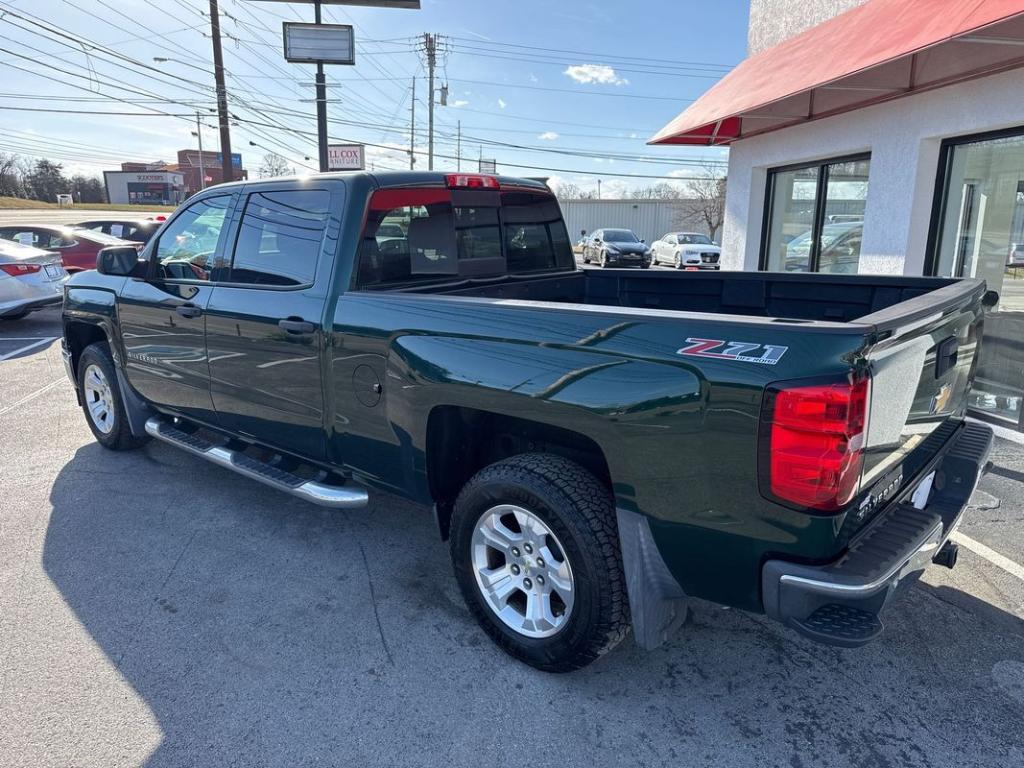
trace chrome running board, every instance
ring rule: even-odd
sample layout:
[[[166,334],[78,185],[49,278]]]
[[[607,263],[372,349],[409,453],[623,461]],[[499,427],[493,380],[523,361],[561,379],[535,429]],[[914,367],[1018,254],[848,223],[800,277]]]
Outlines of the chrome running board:
[[[163,417],[154,415],[145,422],[145,430],[152,437],[180,448],[247,477],[294,496],[319,505],[339,509],[364,508],[368,503],[368,495],[365,489],[353,486],[333,485],[306,479],[240,452],[212,443],[197,435],[185,432]]]

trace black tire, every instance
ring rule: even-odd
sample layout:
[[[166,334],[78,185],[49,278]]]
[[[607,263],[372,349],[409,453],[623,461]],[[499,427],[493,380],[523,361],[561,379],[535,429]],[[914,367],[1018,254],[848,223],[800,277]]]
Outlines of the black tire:
[[[602,251],[599,258],[599,266],[602,268],[606,268],[608,265],[607,255],[606,252]]]
[[[495,643],[512,656],[542,671],[567,672],[582,668],[616,646],[623,639],[631,625],[612,493],[591,473],[572,461],[550,454],[533,453],[515,456],[481,469],[461,490],[453,510],[450,545],[455,575],[464,598],[474,617]],[[472,559],[472,537],[477,525],[486,512],[500,504],[513,504],[525,508],[538,518],[557,536],[573,574],[574,605],[564,625],[549,637],[531,638],[506,625],[488,605],[478,585]]]
[[[98,342],[88,346],[81,354],[78,365],[77,376],[83,411],[87,422],[96,440],[104,447],[111,450],[120,451],[132,450],[141,446],[150,440],[148,436],[136,436],[131,431],[125,411],[124,404],[109,347],[106,342]],[[97,425],[90,410],[85,382],[86,371],[94,365],[100,369],[110,389],[110,407],[109,412],[113,418],[113,424],[110,430],[105,432]]]

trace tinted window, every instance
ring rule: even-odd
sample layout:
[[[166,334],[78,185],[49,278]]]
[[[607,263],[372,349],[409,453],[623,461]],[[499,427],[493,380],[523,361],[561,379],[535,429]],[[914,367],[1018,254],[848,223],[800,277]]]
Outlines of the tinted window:
[[[234,283],[285,286],[309,284],[313,282],[329,214],[330,194],[327,190],[263,191],[250,195],[243,214],[231,269],[229,281]]]
[[[549,194],[525,191],[477,192],[429,188],[425,189],[385,189],[374,193],[363,239],[359,265],[358,282],[360,286],[411,283],[460,277],[489,276],[545,270],[574,268],[571,246],[557,203]]]
[[[231,195],[219,195],[196,202],[183,211],[170,222],[158,241],[155,257],[157,264],[157,277],[165,279],[181,279],[202,280],[219,279],[226,271],[226,264],[221,254],[215,254],[231,199]]]
[[[629,243],[638,242],[638,239],[633,232],[628,230],[616,229],[610,229],[608,230],[604,230],[604,240],[608,242],[618,242]]]

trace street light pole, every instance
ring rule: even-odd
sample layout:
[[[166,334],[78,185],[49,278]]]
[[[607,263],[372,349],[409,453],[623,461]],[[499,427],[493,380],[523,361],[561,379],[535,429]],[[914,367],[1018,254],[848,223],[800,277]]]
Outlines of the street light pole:
[[[228,182],[233,180],[233,166],[232,162],[229,119],[228,113],[220,30],[218,0],[209,0],[215,80],[220,133],[222,181]]]
[[[325,73],[322,61],[317,61],[316,68],[315,82],[317,113],[317,125],[319,160],[319,168],[321,172],[327,172],[329,168],[328,147],[328,137],[326,91]],[[322,21],[320,0],[316,0],[314,4],[315,16],[315,23],[319,25]]]

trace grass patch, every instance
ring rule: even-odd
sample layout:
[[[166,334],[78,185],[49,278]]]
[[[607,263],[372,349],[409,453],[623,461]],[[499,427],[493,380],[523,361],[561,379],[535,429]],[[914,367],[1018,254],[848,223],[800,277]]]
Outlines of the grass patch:
[[[176,206],[148,205],[104,204],[80,203],[71,208],[63,209],[71,211],[76,209],[87,210],[132,211],[142,213],[146,213],[155,211],[168,212],[175,210]],[[4,196],[0,196],[0,210],[29,209],[58,209],[57,204],[47,202]]]

